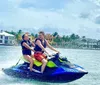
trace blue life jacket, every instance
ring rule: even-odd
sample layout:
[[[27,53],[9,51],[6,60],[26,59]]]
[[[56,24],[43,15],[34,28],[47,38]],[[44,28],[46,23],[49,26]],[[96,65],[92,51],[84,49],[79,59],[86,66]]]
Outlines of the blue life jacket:
[[[23,40],[22,39],[21,44],[22,50],[30,50],[28,49],[24,46],[22,45],[24,42],[27,43],[31,48],[32,45],[30,41],[28,40],[29,41]]]
[[[46,47],[46,40],[44,40],[44,44],[41,39],[37,38],[35,41],[35,45],[34,50],[37,52],[45,52],[43,51],[42,50],[36,43],[37,40],[39,40],[45,49]]]
[[[22,50],[22,54],[25,55],[31,55],[31,50],[26,48],[27,47],[23,46],[23,43],[27,43],[30,47],[32,46],[31,42],[28,40],[29,41],[23,40],[22,40],[21,44]]]

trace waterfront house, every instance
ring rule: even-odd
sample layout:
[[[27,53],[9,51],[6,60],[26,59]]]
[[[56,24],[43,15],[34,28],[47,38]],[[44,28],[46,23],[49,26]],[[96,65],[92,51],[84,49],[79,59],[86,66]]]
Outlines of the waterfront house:
[[[6,32],[2,31],[0,33],[0,45],[14,45],[16,42],[15,36]]]

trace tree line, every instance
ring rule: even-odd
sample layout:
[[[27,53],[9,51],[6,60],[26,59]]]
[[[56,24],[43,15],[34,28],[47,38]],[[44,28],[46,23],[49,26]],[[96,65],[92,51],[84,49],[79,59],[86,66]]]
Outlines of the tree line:
[[[58,34],[60,33],[56,32],[53,32],[55,33],[49,34],[50,35],[45,37],[49,39],[50,39],[50,44],[54,46],[60,47],[75,48],[85,48],[83,47],[90,48],[100,48],[100,40],[92,39],[88,38],[90,39],[86,38],[86,36],[80,36],[74,33],[73,33],[69,35],[64,35],[62,36]],[[21,31],[23,30],[18,30],[17,32],[13,31],[6,31],[7,33],[15,35],[16,40],[18,44],[22,41],[22,35],[26,32]],[[38,37],[38,34],[36,33],[31,33],[30,36],[32,40],[33,40]],[[92,40],[96,40],[95,44],[94,41]],[[91,45],[91,43],[93,44],[95,45]]]
[[[73,33],[70,35],[65,35],[61,36],[57,33],[59,32],[54,32],[53,34],[49,34],[53,37],[53,42],[57,43],[64,42],[71,42],[76,40],[82,38],[82,41],[85,42],[87,41],[85,39],[87,38],[84,36],[80,37],[79,35]],[[7,33],[15,35],[15,37],[18,43],[20,43],[21,39],[22,40],[21,36],[25,33],[21,30],[16,31],[18,32],[12,31],[6,31]],[[33,38],[31,39],[37,38],[38,34],[31,33],[30,36]]]
[[[54,42],[70,42],[75,40],[80,39],[80,36],[73,33],[72,34],[68,36],[69,35],[64,35],[61,37],[56,31],[54,34],[53,32],[53,36],[56,38],[54,38]]]

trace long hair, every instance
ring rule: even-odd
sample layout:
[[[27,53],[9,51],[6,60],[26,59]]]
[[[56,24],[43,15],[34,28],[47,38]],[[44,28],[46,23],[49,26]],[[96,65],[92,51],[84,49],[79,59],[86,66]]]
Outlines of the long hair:
[[[24,35],[23,33],[22,38],[24,41],[25,34]]]

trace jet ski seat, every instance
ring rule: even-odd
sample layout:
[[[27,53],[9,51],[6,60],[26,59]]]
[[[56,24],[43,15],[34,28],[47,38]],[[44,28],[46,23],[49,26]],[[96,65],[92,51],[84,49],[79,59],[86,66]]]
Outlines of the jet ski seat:
[[[57,67],[57,66],[53,61],[49,60],[48,59],[47,66],[47,67],[52,68]],[[35,59],[34,64],[39,67],[43,64],[37,60],[36,61]],[[29,63],[29,61],[28,61],[23,57],[25,56],[21,56],[21,59],[25,62]]]

